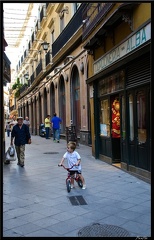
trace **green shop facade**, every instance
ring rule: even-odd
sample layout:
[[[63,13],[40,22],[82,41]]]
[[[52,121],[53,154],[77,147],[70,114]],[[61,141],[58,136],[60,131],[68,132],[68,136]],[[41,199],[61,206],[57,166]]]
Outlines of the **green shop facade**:
[[[102,160],[110,164],[119,164],[121,168],[131,173],[148,181],[151,179],[151,158],[150,154],[151,150],[150,141],[151,143],[150,128],[150,112],[151,105],[150,98],[151,92],[150,87],[151,77],[150,56],[151,34],[151,22],[148,21],[125,39],[118,45],[102,56],[94,62],[93,67],[94,75],[86,80],[89,87],[89,95],[90,99],[93,99],[93,108],[94,114],[91,115],[91,122],[94,123],[94,150],[93,155],[97,158]]]

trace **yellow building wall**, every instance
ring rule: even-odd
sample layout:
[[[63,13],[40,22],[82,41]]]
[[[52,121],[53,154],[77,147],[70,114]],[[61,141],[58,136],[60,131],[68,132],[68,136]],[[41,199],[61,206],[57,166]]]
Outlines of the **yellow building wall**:
[[[133,17],[133,27],[135,31],[140,25],[141,25],[149,19],[151,18],[151,3],[142,3],[134,10]]]

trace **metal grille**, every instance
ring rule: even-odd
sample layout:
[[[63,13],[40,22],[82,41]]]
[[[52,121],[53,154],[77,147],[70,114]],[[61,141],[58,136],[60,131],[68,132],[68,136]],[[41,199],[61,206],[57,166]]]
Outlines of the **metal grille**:
[[[60,152],[46,152],[43,154],[58,154]]]
[[[79,205],[87,205],[86,201],[85,200],[82,195],[78,195],[80,196],[72,196],[68,197],[72,205],[76,206]]]
[[[128,67],[127,72],[126,88],[134,87],[136,86],[150,82],[150,77],[151,79],[150,73],[151,75],[150,64],[150,54],[146,54],[142,59],[137,59],[133,64]]]
[[[79,229],[78,236],[81,237],[129,237],[130,235],[128,231],[118,226],[112,225],[108,225],[106,224],[102,225],[98,223],[94,223],[94,224],[84,227],[80,230]]]

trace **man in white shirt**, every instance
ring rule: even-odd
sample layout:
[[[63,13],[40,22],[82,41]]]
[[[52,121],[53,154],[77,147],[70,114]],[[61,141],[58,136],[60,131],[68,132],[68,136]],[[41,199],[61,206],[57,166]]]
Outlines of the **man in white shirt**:
[[[10,125],[11,131],[12,131],[13,126],[17,124],[16,116],[14,115],[12,120],[11,121],[9,125]]]
[[[25,124],[29,127],[30,126],[30,122],[28,116],[26,116],[24,121],[22,122]]]

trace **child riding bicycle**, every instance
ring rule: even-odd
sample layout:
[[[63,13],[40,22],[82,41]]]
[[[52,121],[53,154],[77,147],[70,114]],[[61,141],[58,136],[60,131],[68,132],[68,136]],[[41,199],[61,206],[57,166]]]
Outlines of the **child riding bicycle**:
[[[70,172],[70,174],[72,178],[71,179],[71,188],[74,188],[74,181],[73,177],[76,172],[79,176],[81,180],[83,185],[82,189],[86,189],[85,181],[84,178],[81,173],[81,158],[78,152],[74,150],[76,149],[76,143],[74,142],[69,142],[67,145],[67,151],[63,156],[60,163],[59,162],[59,166],[60,164],[61,166],[66,158],[67,160],[68,167],[72,169],[68,171]],[[71,168],[72,166],[73,165],[76,165],[74,166],[73,167],[74,168]]]

